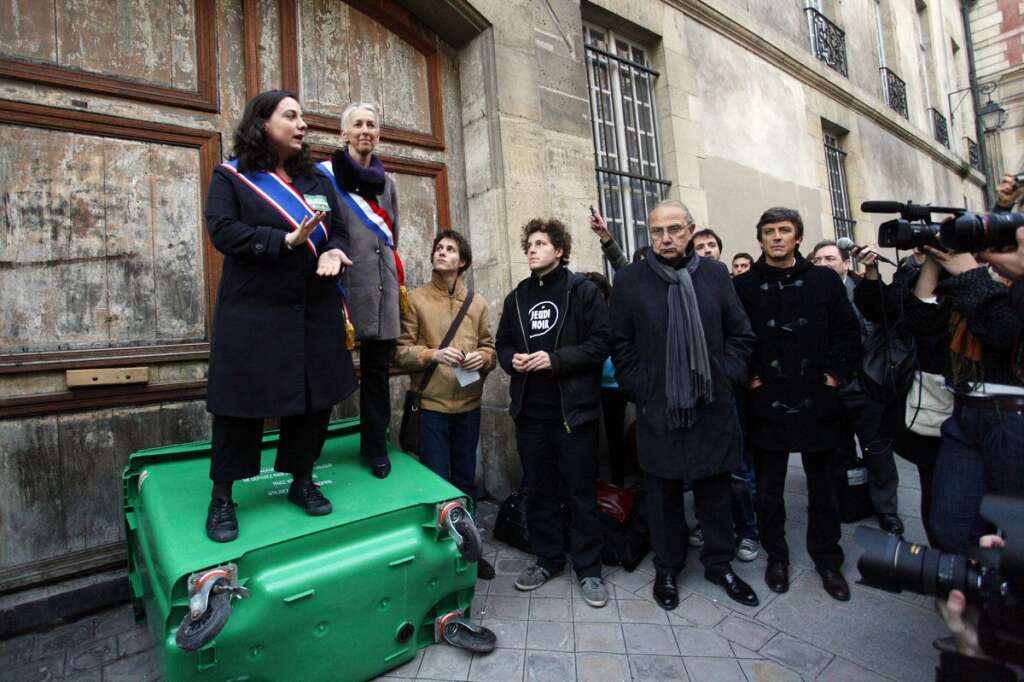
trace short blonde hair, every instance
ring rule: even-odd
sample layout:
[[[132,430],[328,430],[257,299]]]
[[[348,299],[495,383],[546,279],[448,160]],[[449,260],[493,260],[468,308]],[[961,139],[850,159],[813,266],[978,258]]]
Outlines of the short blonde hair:
[[[380,117],[379,110],[376,104],[369,102],[355,102],[348,105],[343,112],[340,119],[342,129],[345,129],[352,115],[357,111],[364,110],[371,112],[374,116],[375,120],[379,125]]]

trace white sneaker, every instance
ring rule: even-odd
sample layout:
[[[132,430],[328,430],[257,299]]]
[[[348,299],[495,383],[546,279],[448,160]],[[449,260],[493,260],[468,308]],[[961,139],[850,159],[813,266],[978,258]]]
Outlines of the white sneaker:
[[[757,541],[750,538],[744,538],[737,544],[736,555],[737,559],[746,562],[754,561],[759,555],[759,549]]]

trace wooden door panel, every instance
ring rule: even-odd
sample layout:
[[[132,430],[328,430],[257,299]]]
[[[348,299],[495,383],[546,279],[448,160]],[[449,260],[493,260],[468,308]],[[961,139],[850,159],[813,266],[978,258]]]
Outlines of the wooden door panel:
[[[0,191],[8,202],[0,222],[0,290],[21,292],[0,309],[0,353],[33,352],[203,340],[206,336],[204,309],[200,202],[201,162],[198,150],[14,125],[0,125]]]

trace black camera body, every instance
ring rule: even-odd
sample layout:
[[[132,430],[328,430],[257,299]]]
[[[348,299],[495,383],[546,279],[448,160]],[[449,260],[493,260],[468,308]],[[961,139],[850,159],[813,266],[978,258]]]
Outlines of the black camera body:
[[[1024,665],[1024,499],[987,494],[981,502],[981,515],[1004,530],[1007,545],[1001,549],[976,548],[969,557],[945,552],[908,542],[899,537],[868,526],[859,526],[853,539],[866,550],[857,562],[862,584],[897,593],[905,589],[915,593],[945,599],[952,588],[963,591],[969,602],[979,606],[981,613],[978,626],[979,643],[983,651],[994,658]]]
[[[900,213],[900,218],[885,222],[879,227],[878,244],[883,247],[910,250],[927,246],[956,253],[972,252],[1016,246],[1016,229],[1024,225],[1024,213],[999,213],[980,215],[969,212],[962,208],[943,207],[886,201],[868,201],[861,204],[862,211],[869,213]],[[940,223],[932,220],[932,214],[943,214],[949,216]]]

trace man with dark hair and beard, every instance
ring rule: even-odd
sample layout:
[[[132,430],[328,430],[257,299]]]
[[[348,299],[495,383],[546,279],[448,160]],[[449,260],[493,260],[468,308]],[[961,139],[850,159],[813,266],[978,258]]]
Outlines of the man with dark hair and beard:
[[[790,452],[800,452],[807,480],[808,502],[807,547],[829,595],[840,601],[850,600],[849,586],[840,571],[845,556],[839,544],[841,529],[836,480],[836,449],[843,434],[839,390],[855,370],[861,350],[860,327],[839,275],[827,268],[815,267],[797,251],[803,236],[803,222],[797,210],[773,207],[760,216],[755,232],[764,252],[750,270],[732,280],[758,338],[750,364],[749,433],[755,453],[754,460],[757,485],[756,503],[761,541],[768,555],[765,583],[776,593],[789,590],[789,551],[785,536],[784,488]]]
[[[695,229],[689,210],[681,202],[669,200],[656,205],[648,220],[653,255],[618,272],[612,298],[613,356],[618,384],[636,402],[638,451],[644,478],[656,572],[653,594],[658,604],[669,611],[679,605],[677,575],[685,563],[687,531],[683,508],[684,480],[689,480],[695,496],[697,517],[705,532],[701,558],[707,580],[722,586],[729,598],[751,607],[759,603],[756,593],[731,568],[734,546],[730,497],[730,474],[740,463],[742,442],[731,385],[743,383],[747,375],[747,360],[755,339],[725,268],[686,250]]]

